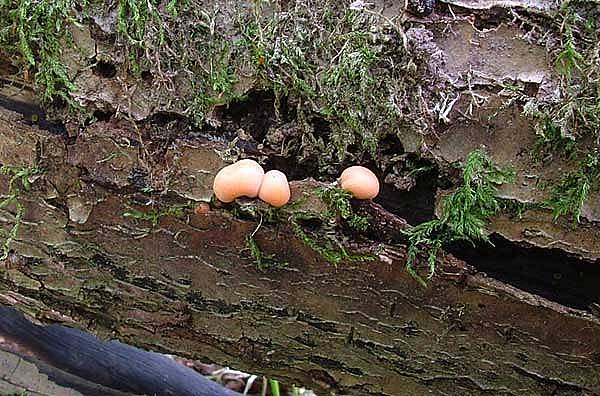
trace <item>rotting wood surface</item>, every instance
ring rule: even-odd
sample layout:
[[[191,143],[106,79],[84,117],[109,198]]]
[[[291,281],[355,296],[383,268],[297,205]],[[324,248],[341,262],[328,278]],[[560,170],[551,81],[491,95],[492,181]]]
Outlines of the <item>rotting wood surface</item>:
[[[216,363],[314,388],[320,394],[387,395],[600,395],[600,321],[590,313],[566,308],[494,280],[446,254],[429,289],[422,289],[404,270],[406,254],[399,231],[407,222],[370,203],[360,206],[372,216],[370,236],[379,243],[378,261],[332,267],[294,237],[288,225],[263,225],[255,236],[264,251],[290,263],[286,269],[258,272],[244,242],[257,223],[238,219],[226,210],[213,208],[206,217],[197,217],[189,207],[178,217],[159,215],[159,210],[183,203],[183,199],[209,200],[212,178],[226,158],[249,153],[273,165],[294,162],[290,169],[305,177],[314,158],[306,147],[289,155],[287,146],[302,133],[302,120],[269,120],[275,100],[254,91],[255,73],[242,64],[234,93],[251,95],[247,101],[229,106],[252,106],[236,125],[220,107],[207,112],[209,136],[178,127],[190,125],[180,96],[189,95],[192,88],[160,70],[148,70],[149,78],[140,80],[127,73],[127,52],[115,42],[114,7],[71,29],[77,50],[68,48],[63,52],[78,90],[72,95],[89,111],[96,110],[100,120],[84,128],[48,123],[38,106],[29,104],[26,77],[24,86],[1,85],[0,106],[22,114],[0,110],[0,164],[40,168],[29,193],[22,192],[18,197],[26,211],[10,256],[0,263],[0,304],[12,305],[44,322],[62,322],[155,351]],[[502,188],[501,196],[521,202],[542,202],[547,192],[534,188],[538,181],[556,181],[570,168],[559,160],[549,166],[532,163],[524,152],[534,144],[535,132],[532,120],[523,115],[522,101],[551,98],[558,82],[551,54],[555,48],[535,36],[535,25],[549,23],[557,11],[555,1],[443,1],[429,17],[416,19],[403,14],[404,1],[353,2],[376,16],[369,32],[384,32],[388,45],[411,48],[409,65],[399,64],[398,95],[407,81],[424,79],[410,89],[410,102],[427,108],[427,115],[402,102],[394,104],[407,116],[395,142],[382,142],[381,155],[373,159],[386,177],[387,194],[378,201],[392,207],[404,187],[417,182],[402,173],[403,162],[412,155],[427,155],[440,172],[453,172],[449,163],[459,161],[471,150],[485,144],[494,160],[517,169],[518,182]],[[545,247],[556,246],[581,257],[597,259],[597,193],[587,202],[583,215],[589,222],[574,231],[568,221],[553,222],[549,211],[527,210],[520,222],[498,215],[490,229],[515,241]],[[225,30],[224,39],[235,41],[234,12],[249,8],[245,2],[219,1],[205,8],[210,27]],[[0,210],[1,227],[9,229],[16,219],[14,206]],[[274,2],[271,11],[284,16],[302,2]],[[503,96],[508,85],[524,86],[521,97]],[[157,225],[124,213],[153,213]],[[293,182],[296,190],[312,190],[312,181]],[[5,196],[8,177],[0,175],[0,192]],[[191,20],[179,19],[174,27],[186,30]],[[115,70],[103,74],[97,64],[99,60]],[[1,376],[0,391],[21,391],[9,387]],[[427,129],[429,118],[434,117],[434,130]],[[310,120],[317,129],[324,120]],[[299,106],[291,97],[286,107]],[[599,313],[596,302],[589,311]],[[37,122],[45,131],[30,126]],[[25,371],[32,367],[17,362]]]
[[[114,338],[149,349],[229,366],[315,388],[319,394],[383,395],[502,395],[599,395],[600,391],[600,321],[588,314],[559,306],[489,279],[449,256],[444,256],[430,288],[422,289],[404,270],[405,248],[383,244],[377,261],[331,267],[294,237],[286,227],[262,227],[255,236],[265,251],[290,262],[286,269],[259,273],[245,249],[245,237],[257,226],[253,222],[238,220],[223,210],[213,209],[206,217],[198,217],[189,209],[184,218],[162,217],[155,228],[147,222],[122,216],[127,211],[149,209],[140,205],[140,194],[119,188],[120,177],[137,167],[125,154],[103,161],[78,154],[79,145],[65,145],[64,139],[22,124],[14,113],[2,111],[0,131],[3,141],[0,162],[27,165],[43,164],[45,172],[21,198],[27,210],[15,247],[16,253],[1,263],[0,303],[14,305],[43,321],[64,322],[90,330],[104,338]],[[208,160],[207,169],[215,165],[207,153],[213,143],[187,142],[185,151],[173,147],[183,162]],[[93,153],[114,150],[113,141],[104,139]],[[10,225],[12,207],[2,211],[2,221]],[[388,214],[388,222],[396,229],[403,222]],[[82,161],[99,166],[92,173]],[[170,163],[172,174],[186,178]]]

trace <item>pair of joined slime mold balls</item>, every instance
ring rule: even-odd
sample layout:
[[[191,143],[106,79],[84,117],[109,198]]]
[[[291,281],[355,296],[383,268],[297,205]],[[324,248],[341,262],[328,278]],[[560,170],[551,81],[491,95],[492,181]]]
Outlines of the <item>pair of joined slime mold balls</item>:
[[[223,168],[218,172],[214,180],[213,189],[216,196],[219,200],[226,203],[234,201],[236,198],[244,196],[251,198],[257,197],[275,207],[284,206],[289,200],[291,196],[288,180],[284,173],[276,170],[271,170],[265,173],[262,167],[255,161],[248,159],[244,159]],[[338,181],[341,188],[349,192],[357,199],[371,199],[377,196],[379,189],[379,181],[373,172],[363,166],[352,166],[343,171]]]
[[[219,200],[226,203],[231,202],[237,198],[243,196],[251,198],[257,197],[275,207],[280,207],[284,205],[289,201],[291,194],[288,182],[286,176],[281,172],[276,170],[272,170],[265,173],[263,169],[257,162],[248,159],[244,159],[221,169],[217,174],[214,180],[213,189],[216,196]]]

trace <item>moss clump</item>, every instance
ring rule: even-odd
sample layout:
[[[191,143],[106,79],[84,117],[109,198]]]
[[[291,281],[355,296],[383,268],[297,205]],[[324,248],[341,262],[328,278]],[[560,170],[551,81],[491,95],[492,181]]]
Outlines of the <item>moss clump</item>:
[[[206,42],[201,43],[199,52],[205,52],[211,54],[206,59],[207,64],[195,73],[191,82],[195,95],[191,98],[189,106],[186,111],[191,117],[197,126],[201,126],[204,122],[206,116],[213,107],[226,105],[234,101],[243,99],[243,95],[236,93],[236,85],[239,81],[238,71],[239,67],[238,62],[244,58],[242,54],[244,50],[237,45],[232,45],[223,37],[216,35],[209,35]]]
[[[462,175],[462,186],[443,199],[441,217],[418,225],[405,232],[409,241],[408,256],[406,266],[408,272],[425,287],[427,282],[412,268],[418,255],[424,251],[428,251],[428,260],[429,272],[427,278],[430,279],[435,273],[437,255],[443,244],[457,241],[480,242],[490,243],[485,227],[489,218],[498,212],[501,208],[500,202],[496,197],[497,186],[503,183],[513,182],[514,174],[509,168],[501,169],[495,165],[484,150],[480,149],[470,152],[466,159]]]
[[[75,5],[82,5],[86,3],[73,0],[2,0],[0,4],[0,38],[1,51],[12,57],[18,55],[21,59],[21,64],[26,81],[31,74],[37,86],[41,88],[41,99],[47,103],[52,102],[58,99],[71,106],[77,106],[69,94],[76,88],[70,79],[67,67],[61,59],[63,45],[69,42],[69,35],[68,26],[76,21],[73,15]]]
[[[597,154],[600,138],[600,38],[597,34],[600,30],[600,9],[595,2],[570,0],[563,2],[558,19],[559,38],[562,45],[555,53],[555,68],[561,75],[561,100],[550,103],[537,103],[528,105],[528,111],[537,118],[537,131],[538,137],[535,150],[545,160],[551,159],[554,154],[566,157],[575,162],[577,169],[569,173],[555,186],[551,188],[551,197],[543,204],[553,211],[555,220],[564,215],[572,215],[575,221],[579,222],[582,208],[590,193],[600,187],[596,181],[599,174],[597,163]]]
[[[552,187],[550,198],[544,202],[544,206],[552,210],[555,222],[561,216],[572,216],[573,221],[579,223],[584,203],[586,202],[591,191],[597,191],[600,187],[598,182],[600,179],[600,155],[596,152],[588,152],[584,160],[579,163],[577,170],[567,174],[558,184]]]
[[[171,0],[167,1],[163,11],[161,11],[163,1],[157,0],[119,0],[117,6],[117,30],[121,44],[126,46],[128,53],[128,68],[135,76],[140,77],[142,69],[151,67],[152,61],[146,58],[149,50],[159,56],[168,56],[163,50],[167,44],[167,31],[166,18],[177,18],[181,9],[187,1],[183,0]],[[157,59],[156,55],[153,59]]]
[[[0,168],[0,174],[9,175],[10,179],[8,184],[9,188],[8,192],[8,196],[0,200],[0,209],[4,209],[13,203],[16,207],[15,222],[9,231],[0,230],[0,234],[4,239],[2,246],[2,256],[0,256],[0,260],[6,259],[11,249],[11,244],[16,238],[25,213],[25,208],[19,199],[23,191],[29,191],[31,186],[30,182],[30,178],[40,172],[37,168],[33,167],[12,166],[4,165]]]
[[[242,97],[236,90],[236,84],[240,81],[239,73],[246,63],[246,49],[241,47],[236,31],[232,30],[229,12],[238,9],[233,5],[224,10],[217,5],[205,4],[192,0],[119,0],[117,18],[118,42],[127,53],[126,69],[136,77],[141,77],[145,71],[150,74],[160,96],[157,100],[164,100],[167,107],[176,109],[189,116],[198,127],[202,127],[208,113],[216,106],[225,105]],[[178,95],[171,94],[176,86]]]
[[[302,145],[309,145],[322,154],[316,157],[321,164],[335,160],[342,162],[348,158],[355,159],[367,153],[374,155],[380,139],[387,135],[396,133],[402,121],[399,101],[406,97],[413,83],[407,77],[410,73],[403,68],[408,63],[398,26],[366,7],[352,7],[333,1],[311,1],[297,2],[286,12],[267,13],[258,1],[256,5],[253,18],[244,22],[243,35],[250,49],[257,75],[261,78],[263,86],[273,90],[279,100],[287,100],[295,110],[298,122],[303,129]],[[317,131],[311,123],[313,117],[326,120],[328,124]]]
[[[287,152],[300,158],[316,158],[321,169],[376,152],[380,139],[423,120],[423,112],[411,98],[416,90],[415,66],[405,48],[405,38],[399,22],[388,19],[368,4],[350,6],[331,0],[321,2],[314,0],[284,4],[261,1],[252,2],[252,7],[233,3],[226,6],[191,0],[118,0],[113,2],[116,7],[116,41],[113,54],[98,54],[126,60],[119,66],[119,75],[126,72],[144,80],[141,84],[146,90],[152,84],[149,101],[158,108],[188,115],[200,127],[215,106],[223,106],[241,99],[250,87],[273,91],[277,98],[277,111],[286,112],[280,121],[293,122],[297,132],[283,143],[291,149]],[[25,66],[35,71],[37,83],[44,87],[44,97],[51,100],[59,97],[74,104],[69,95],[75,88],[61,59],[61,48],[69,36],[68,25],[74,22],[77,13],[109,17],[109,3],[99,1],[49,0],[0,0],[0,19],[5,27],[0,32],[0,39],[6,53],[21,53]]]
[[[365,231],[368,226],[368,221],[366,217],[360,216],[353,212],[350,202],[352,195],[343,189],[332,187],[327,188],[317,189],[316,193],[326,204],[329,209],[328,215],[332,218],[338,214],[344,220],[354,229],[358,231]]]
[[[318,188],[311,192],[324,202],[329,209],[325,211],[317,211],[312,208],[308,208],[303,199],[299,199],[281,208],[276,209],[257,202],[252,202],[245,204],[234,204],[231,208],[232,213],[238,218],[251,219],[260,219],[257,228],[246,239],[246,243],[254,260],[260,270],[281,268],[287,266],[287,262],[280,261],[273,255],[263,252],[254,237],[261,227],[276,224],[289,226],[299,240],[311,249],[319,254],[324,261],[336,266],[345,262],[368,261],[373,260],[374,256],[367,254],[354,254],[347,249],[347,238],[339,229],[339,218],[358,231],[364,231],[368,225],[367,219],[354,213],[350,205],[350,194],[340,189],[331,187],[329,188]]]
[[[598,33],[600,29],[600,8],[592,2],[576,1],[565,1],[561,8],[560,38],[562,45],[555,56],[555,65],[558,72],[562,74],[561,87],[563,97],[560,102],[542,106],[540,131],[550,128],[558,128],[562,137],[578,140],[587,136],[600,137],[600,72],[599,55],[600,47]]]

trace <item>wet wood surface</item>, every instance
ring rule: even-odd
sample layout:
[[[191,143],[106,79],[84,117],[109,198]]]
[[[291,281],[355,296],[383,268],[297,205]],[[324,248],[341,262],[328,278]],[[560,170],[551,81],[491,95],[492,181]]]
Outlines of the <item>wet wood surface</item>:
[[[351,248],[375,254],[375,261],[330,265],[295,236],[289,222],[266,222],[257,229],[258,219],[235,217],[231,207],[212,207],[206,215],[195,214],[193,204],[210,199],[212,179],[228,155],[242,151],[284,164],[297,158],[281,156],[284,147],[260,147],[249,135],[273,133],[274,140],[302,127],[274,123],[264,132],[275,98],[255,92],[254,112],[237,124],[226,117],[211,119],[213,129],[236,137],[234,142],[188,130],[182,108],[166,106],[184,93],[179,89],[159,90],[149,81],[128,81],[94,74],[89,64],[99,53],[111,59],[114,42],[93,36],[84,22],[73,40],[89,54],[66,52],[79,88],[74,97],[97,112],[101,119],[86,127],[49,121],[28,86],[5,80],[0,87],[0,164],[39,170],[31,179],[31,191],[19,191],[17,200],[26,209],[8,258],[0,262],[0,306],[13,307],[50,328],[35,327],[12,316],[0,317],[6,337],[23,337],[40,352],[68,341],[86,347],[130,344],[149,350],[222,365],[314,389],[320,395],[486,395],[583,396],[600,395],[600,309],[595,301],[586,312],[563,306],[494,279],[446,253],[440,257],[437,274],[425,290],[406,273],[405,220],[370,202],[355,207],[370,219],[369,233],[352,240]],[[531,188],[535,174],[547,181],[558,180],[569,168],[533,164],[523,152],[538,135],[518,102],[507,105],[503,92],[507,81],[537,89],[557,83],[548,47],[525,39],[530,29],[515,22],[530,12],[544,18],[556,11],[554,1],[440,1],[433,16],[402,27],[403,38],[420,58],[417,71],[425,74],[423,90],[436,89],[436,95],[422,98],[426,107],[437,110],[440,91],[452,105],[439,111],[435,133],[423,136],[407,128],[398,134],[398,146],[377,160],[382,169],[393,163],[396,154],[415,155],[429,149],[440,171],[452,173],[448,163],[462,160],[469,151],[484,145],[497,162],[517,168],[518,182],[502,187],[501,196],[522,201],[543,201],[545,192]],[[0,394],[25,392],[30,395],[121,395],[104,385],[144,393],[170,364],[140,365],[134,373],[121,366],[122,378],[98,378],[103,369],[94,361],[78,367],[63,363],[73,357],[32,357],[32,349],[18,352],[0,351]],[[521,221],[498,216],[489,227],[512,240],[547,248],[556,247],[588,259],[598,258],[595,208],[584,212],[590,222],[573,229],[570,224],[555,223],[548,212],[526,211]],[[283,269],[258,270],[245,241],[256,230],[255,238],[264,252],[290,264]],[[0,227],[8,232],[18,218],[15,203],[0,209]],[[403,2],[376,2],[389,18],[396,19],[404,6]],[[388,209],[402,207],[395,188],[382,201]],[[296,191],[309,194],[322,183],[294,181]],[[244,2],[214,2],[228,20],[230,10]],[[0,174],[0,195],[8,197],[10,176]],[[78,328],[100,338],[70,329],[61,337],[58,324]],[[309,201],[312,210],[324,210],[321,202]],[[487,8],[493,11],[489,27],[485,27]],[[476,95],[486,102],[472,109]],[[543,276],[561,277],[555,268]],[[251,82],[239,94],[251,94]],[[19,323],[32,333],[18,332]]]
[[[219,364],[313,388],[320,394],[379,395],[600,395],[600,320],[588,313],[567,308],[490,279],[447,254],[441,257],[437,275],[425,290],[404,271],[405,247],[395,238],[376,244],[376,261],[330,265],[296,238],[287,224],[264,224],[255,235],[264,251],[290,263],[285,269],[259,272],[245,245],[245,237],[257,227],[257,222],[238,219],[224,209],[213,208],[206,216],[197,216],[190,207],[180,216],[161,216],[156,224],[123,214],[134,211],[150,213],[158,204],[147,204],[136,191],[121,187],[119,182],[137,166],[138,157],[109,164],[84,156],[74,164],[65,159],[78,157],[78,145],[67,144],[64,138],[22,123],[14,113],[1,112],[0,134],[4,137],[0,162],[26,166],[43,165],[43,172],[19,198],[27,210],[17,238],[13,243],[14,253],[0,263],[0,303],[16,307],[44,323],[63,323],[89,331],[103,339],[115,339],[151,350]],[[206,142],[190,141],[171,147],[180,161],[215,166]],[[374,207],[373,215],[396,230],[406,223]],[[14,224],[14,206],[0,211],[5,229]],[[176,185],[190,178],[169,164]],[[6,195],[7,177],[0,183]],[[202,181],[195,185],[202,192]]]

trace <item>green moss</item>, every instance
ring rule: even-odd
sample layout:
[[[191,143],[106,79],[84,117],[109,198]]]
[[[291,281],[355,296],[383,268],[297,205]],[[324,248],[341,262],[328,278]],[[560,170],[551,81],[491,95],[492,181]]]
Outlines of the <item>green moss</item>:
[[[285,98],[296,106],[299,124],[304,128],[304,141],[311,146],[323,136],[326,144],[320,144],[317,148],[325,154],[318,156],[320,162],[336,160],[342,162],[348,158],[355,159],[367,153],[374,155],[381,137],[397,132],[399,118],[395,100],[409,84],[399,78],[399,68],[408,60],[401,58],[404,54],[401,43],[393,40],[395,33],[384,33],[385,20],[375,13],[351,9],[333,1],[296,3],[289,12],[270,14],[263,10],[260,1],[256,3],[253,20],[245,21],[244,37],[250,48],[256,71],[264,86],[273,90],[280,100]],[[310,118],[316,116],[327,121],[327,130],[315,132],[310,125]]]
[[[296,212],[269,210],[267,214],[259,210],[259,212],[253,212],[255,216],[259,216],[260,220],[259,225],[255,231],[246,238],[246,242],[252,256],[259,270],[272,269],[278,269],[287,266],[287,262],[279,260],[273,255],[264,253],[256,241],[254,235],[262,225],[275,224],[289,224],[296,237],[312,250],[319,254],[324,261],[336,266],[345,262],[368,261],[375,259],[372,255],[356,254],[349,253],[341,241],[342,237],[335,232],[336,219],[331,219],[327,216],[325,217],[326,221],[314,231],[308,231],[303,222],[320,222],[324,220],[322,217],[300,211]],[[251,213],[246,209],[244,213],[247,215]]]
[[[568,174],[556,185],[552,187],[550,198],[544,202],[545,207],[551,209],[553,213],[555,222],[561,216],[572,216],[573,221],[579,223],[584,203],[586,202],[591,191],[597,191],[600,187],[598,183],[600,179],[600,158],[598,154],[590,152],[583,161],[580,162],[577,170]]]
[[[152,61],[145,58],[147,54],[146,50],[152,47],[157,48],[160,54],[160,49],[166,45],[167,37],[166,23],[165,21],[166,17],[177,18],[181,9],[188,1],[174,0],[168,1],[165,7],[165,14],[160,12],[162,0],[119,0],[117,6],[117,31],[120,37],[120,41],[127,47],[128,53],[129,70],[137,77],[141,76],[142,69],[150,67]]]
[[[281,269],[288,266],[288,262],[281,261],[276,259],[275,255],[270,254],[266,254],[260,247],[254,237],[254,233],[247,236],[246,239],[246,243],[251,255],[260,271]]]
[[[431,279],[435,273],[437,256],[445,239],[452,239],[452,235],[447,226],[441,220],[432,220],[418,225],[406,232],[409,244],[406,266],[406,271],[424,287],[428,286],[426,282],[414,269],[414,263],[421,252],[428,251],[427,260],[429,271],[427,278]]]
[[[41,88],[41,99],[48,103],[59,99],[73,107],[77,106],[69,94],[76,88],[70,79],[67,67],[61,59],[63,46],[68,43],[70,38],[68,26],[75,22],[73,11],[76,4],[84,5],[86,1],[80,2],[73,0],[1,0],[0,4],[0,44],[2,51],[10,55],[19,55],[23,60],[23,69],[33,71],[35,84]]]
[[[562,76],[561,93],[563,97],[559,102],[546,104],[542,103],[534,114],[538,115],[540,123],[539,130],[543,131],[549,128],[559,129],[562,136],[577,140],[586,136],[592,136],[597,137],[600,130],[600,65],[596,62],[599,38],[598,33],[600,26],[600,9],[595,2],[569,0],[562,3],[558,19],[559,38],[563,47],[557,49],[554,62],[557,70]],[[556,131],[550,131],[550,135],[556,135]]]
[[[186,209],[190,209],[192,205],[190,203],[186,204],[178,204],[172,205],[162,209],[153,209],[149,211],[145,212],[135,210],[122,213],[124,217],[126,217],[149,222],[154,229],[159,223],[161,218],[166,216],[179,217],[183,217],[185,213]]]
[[[336,266],[345,262],[369,261],[374,259],[374,255],[350,253],[347,247],[347,238],[339,229],[338,216],[345,221],[357,231],[364,231],[368,225],[366,218],[357,215],[353,212],[349,202],[350,194],[337,188],[322,188],[313,192],[327,204],[328,211],[317,211],[301,198],[281,208],[273,208],[261,202],[235,203],[229,209],[234,216],[243,219],[258,219],[259,223],[255,231],[245,239],[252,256],[260,270],[271,268],[281,268],[289,263],[278,260],[275,256],[263,252],[253,236],[264,226],[288,225],[299,240],[311,249],[319,254],[324,261]]]
[[[348,192],[342,189],[333,187],[329,187],[327,188],[323,188],[317,189],[316,193],[327,205],[329,209],[329,215],[332,217],[339,214],[341,218],[348,222],[349,225],[354,229],[358,231],[365,231],[368,226],[368,222],[367,218],[355,214],[352,209],[350,202],[352,195]]]
[[[572,159],[576,158],[577,152],[577,141],[573,136],[563,135],[563,130],[551,119],[546,115],[540,114],[536,128],[537,130],[533,153],[534,158],[544,162],[551,160],[555,154]]]
[[[239,46],[239,41],[229,35],[228,26],[221,26],[222,21],[218,20],[221,12],[217,5],[201,4],[190,0],[119,0],[117,4],[117,45],[122,47],[127,55],[125,69],[135,77],[140,78],[144,72],[149,72],[158,90],[165,90],[165,105],[183,112],[200,128],[203,124],[207,115],[213,107],[227,104],[234,100],[239,100],[241,96],[236,90],[236,85],[240,80],[238,73],[244,63],[246,49]],[[179,89],[176,96],[172,93],[175,86]],[[94,13],[103,12],[104,5],[99,5],[100,10]]]
[[[25,208],[19,199],[23,191],[29,191],[31,186],[30,183],[30,178],[40,172],[37,168],[33,167],[12,166],[4,165],[0,168],[0,174],[10,175],[8,196],[0,200],[0,209],[3,209],[14,203],[16,209],[15,222],[9,231],[0,230],[0,233],[4,239],[2,246],[2,254],[0,260],[5,260],[10,252],[12,243],[17,237],[19,229],[25,214]]]
[[[345,237],[336,230],[338,223],[338,216],[351,227],[359,232],[367,230],[368,220],[364,217],[354,214],[350,202],[351,194],[344,190],[335,187],[317,188],[314,192],[326,205],[329,211],[322,213],[310,213],[299,210],[289,210],[287,220],[291,225],[293,231],[302,242],[320,255],[327,262],[336,266],[342,262],[370,261],[375,257],[371,255],[349,253],[343,243]],[[321,226],[314,232],[309,231],[301,224],[316,221],[321,222]]]
[[[497,186],[503,183],[513,182],[514,174],[509,168],[498,168],[481,148],[470,153],[466,158],[462,176],[462,185],[452,193],[443,199],[441,217],[418,225],[405,232],[409,241],[408,256],[406,265],[407,271],[425,287],[426,282],[413,268],[414,263],[421,252],[427,252],[429,271],[427,278],[430,279],[435,273],[437,255],[443,244],[457,241],[480,242],[490,243],[485,229],[488,219],[499,211],[501,206],[496,196]]]
[[[323,260],[335,266],[345,262],[370,261],[374,260],[374,256],[370,255],[356,254],[350,254],[339,240],[337,235],[332,232],[328,232],[324,229],[318,230],[318,236],[313,236],[305,230],[301,223],[302,220],[312,220],[301,215],[297,215],[290,218],[290,223],[295,234],[304,244],[319,254]]]
[[[188,0],[116,0],[116,49],[123,52],[126,59],[119,72],[127,71],[137,78],[148,71],[157,92],[166,91],[157,99],[164,106],[186,114],[200,127],[212,109],[242,99],[251,79],[255,88],[273,90],[280,105],[284,100],[302,131],[292,148],[313,153],[322,166],[375,153],[380,138],[397,132],[402,125],[423,117],[411,115],[405,108],[415,101],[406,101],[414,92],[414,81],[409,81],[412,69],[405,68],[410,59],[404,48],[401,35],[396,25],[370,9],[355,10],[332,0],[295,3],[288,12],[259,0],[250,8],[233,4],[223,9],[217,4],[206,4]],[[0,31],[0,39],[6,53],[21,53],[25,65],[35,71],[37,84],[44,87],[43,97],[49,100],[60,98],[74,104],[68,94],[76,89],[61,58],[61,48],[68,39],[68,25],[74,22],[75,9],[83,14],[107,15],[107,4],[98,0],[79,2],[72,0],[0,0],[0,17],[5,28]],[[178,95],[171,94],[176,86]]]
[[[475,240],[487,241],[487,234],[484,229],[487,219],[495,214],[501,208],[495,196],[498,185],[505,183],[512,182],[515,174],[508,168],[503,169],[495,166],[485,151],[478,149],[470,153],[466,159],[462,177],[464,185],[444,199],[443,204],[441,221],[450,227],[456,239]]]
[[[207,65],[207,70],[199,70],[193,77],[192,85],[193,89],[196,93],[191,102],[187,112],[192,118],[197,126],[202,126],[205,120],[206,115],[213,107],[218,106],[226,105],[232,102],[244,99],[243,95],[236,93],[235,86],[240,81],[236,71],[235,58],[239,56],[240,48],[227,43],[223,37],[215,36],[210,43],[206,43],[202,45],[203,49],[208,55],[206,59]]]
[[[255,2],[252,15],[250,20],[243,19],[238,22],[242,28],[241,32],[244,38],[243,42],[249,50],[257,73],[261,78],[266,88],[272,89],[278,97],[291,94],[304,98],[312,98],[315,94],[312,80],[314,76],[315,66],[308,61],[306,41],[309,33],[305,30],[297,35],[284,35],[284,26],[291,20],[286,17],[276,13],[265,19],[262,8],[263,0]]]
[[[535,151],[542,160],[550,160],[555,153],[574,162],[576,169],[572,172],[568,173],[555,185],[550,187],[551,196],[543,205],[551,209],[556,220],[561,216],[572,216],[575,222],[579,222],[582,208],[590,193],[598,188],[597,179],[599,175],[597,160],[598,141],[600,141],[600,65],[597,61],[600,24],[600,9],[595,2],[570,0],[562,3],[558,18],[559,24],[558,28],[562,47],[556,51],[555,64],[557,71],[562,75],[561,88],[561,100],[554,103],[545,103],[537,104],[530,113],[537,119],[537,139]]]
[[[209,76],[208,83],[213,92],[220,96],[231,96],[233,91],[234,86],[239,80],[232,67],[229,63],[228,56],[230,53],[230,46],[223,42],[221,44],[221,48],[216,49],[214,53],[215,55],[209,62]]]
[[[563,37],[563,48],[556,58],[555,63],[555,68],[569,80],[571,80],[574,70],[582,71],[582,67],[585,62],[584,58],[576,48],[574,44],[573,30],[572,26],[576,20],[576,14],[569,14],[564,18],[566,19]]]

